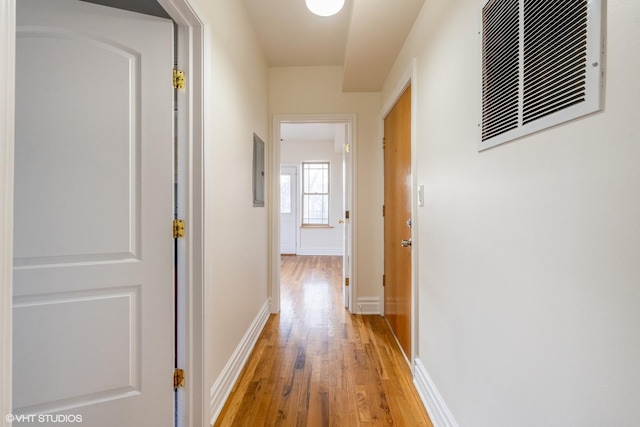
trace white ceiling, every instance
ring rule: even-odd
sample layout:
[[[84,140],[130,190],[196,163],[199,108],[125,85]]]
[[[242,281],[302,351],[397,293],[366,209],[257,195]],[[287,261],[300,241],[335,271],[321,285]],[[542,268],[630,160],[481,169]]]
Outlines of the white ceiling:
[[[320,17],[313,14],[306,8],[305,0],[243,0],[270,67],[303,66],[342,66],[344,70],[343,81],[343,92],[376,92],[380,90],[425,0],[346,0],[344,9],[333,17]],[[282,140],[334,140],[336,133],[335,124],[306,123],[282,125]],[[167,16],[156,0],[83,0],[91,2],[159,16]]]
[[[307,10],[304,0],[243,0],[270,66],[274,67],[297,66],[344,66],[343,91],[348,92],[375,92],[380,90],[425,0],[346,0],[344,10],[332,17],[319,17]]]
[[[313,14],[306,8],[305,0],[243,0],[245,4],[259,40],[265,52],[269,65],[273,67],[300,66],[344,66],[343,92],[376,92],[380,90],[425,0],[346,0],[342,11],[331,17],[320,17]],[[167,17],[156,0],[83,0],[91,2],[138,12]]]

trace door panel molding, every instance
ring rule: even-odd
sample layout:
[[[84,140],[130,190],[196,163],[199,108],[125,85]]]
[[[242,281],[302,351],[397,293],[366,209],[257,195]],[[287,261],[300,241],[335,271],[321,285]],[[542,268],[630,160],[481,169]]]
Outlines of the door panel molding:
[[[62,411],[83,406],[141,394],[141,304],[141,285],[119,288],[18,297],[14,301],[14,317],[18,323],[29,321],[39,324],[36,339],[30,342],[14,336],[14,345],[19,353],[28,356],[13,361],[15,369],[20,372],[28,366],[31,375],[60,385],[49,392],[43,388],[36,390],[19,390],[23,383],[17,382],[17,395],[28,396],[28,401],[15,401],[13,412],[25,414]],[[100,330],[100,321],[115,312],[121,313],[110,324],[110,331],[113,336],[127,337],[128,345],[113,347]],[[76,363],[65,366],[60,363],[64,358],[61,350],[73,348],[77,360],[92,359],[92,368],[83,371],[83,365]],[[48,348],[56,363],[52,365],[33,363],[31,356],[40,352],[47,343],[56,343]],[[81,318],[85,333],[74,333],[74,325]],[[80,379],[92,376],[91,388],[87,388]]]

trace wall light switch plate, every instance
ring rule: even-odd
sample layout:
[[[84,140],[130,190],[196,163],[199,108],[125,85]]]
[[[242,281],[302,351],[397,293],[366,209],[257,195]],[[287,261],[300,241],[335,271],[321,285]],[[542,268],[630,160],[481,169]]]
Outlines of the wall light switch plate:
[[[424,185],[419,185],[418,187],[417,196],[418,206],[424,206]]]

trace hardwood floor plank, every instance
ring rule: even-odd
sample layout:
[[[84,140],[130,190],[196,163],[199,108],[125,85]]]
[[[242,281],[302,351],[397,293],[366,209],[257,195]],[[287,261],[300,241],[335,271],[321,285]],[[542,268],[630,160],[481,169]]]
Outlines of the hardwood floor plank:
[[[383,317],[351,315],[342,305],[342,258],[329,256],[286,256],[281,260],[281,313],[270,317],[243,371],[233,389],[215,425],[239,427],[303,426],[314,427],[422,426],[433,427],[413,385],[410,370]]]

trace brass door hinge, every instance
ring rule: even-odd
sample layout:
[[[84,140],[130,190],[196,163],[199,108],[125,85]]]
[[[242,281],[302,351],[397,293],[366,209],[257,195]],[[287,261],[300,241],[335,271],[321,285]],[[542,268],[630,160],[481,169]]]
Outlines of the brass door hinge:
[[[350,280],[347,276],[347,278],[345,278],[345,285],[347,288],[350,284]]]
[[[174,89],[184,89],[185,87],[185,76],[184,71],[175,69],[173,69],[173,85]]]
[[[382,279],[382,283],[383,287],[386,286],[386,277],[383,273]]]
[[[382,215],[384,218],[385,214],[385,205],[383,205],[382,208]]]
[[[185,382],[184,371],[183,369],[176,368],[174,371],[174,377],[173,381],[174,385],[174,389],[176,389],[181,388],[185,386]]]
[[[350,211],[348,210],[346,211],[345,212],[345,219],[350,219]]]
[[[386,139],[387,138],[383,137],[382,144],[382,148],[385,149],[386,147]]]
[[[184,220],[180,219],[174,219],[173,222],[173,238],[180,238],[184,237],[185,233],[185,224]]]

